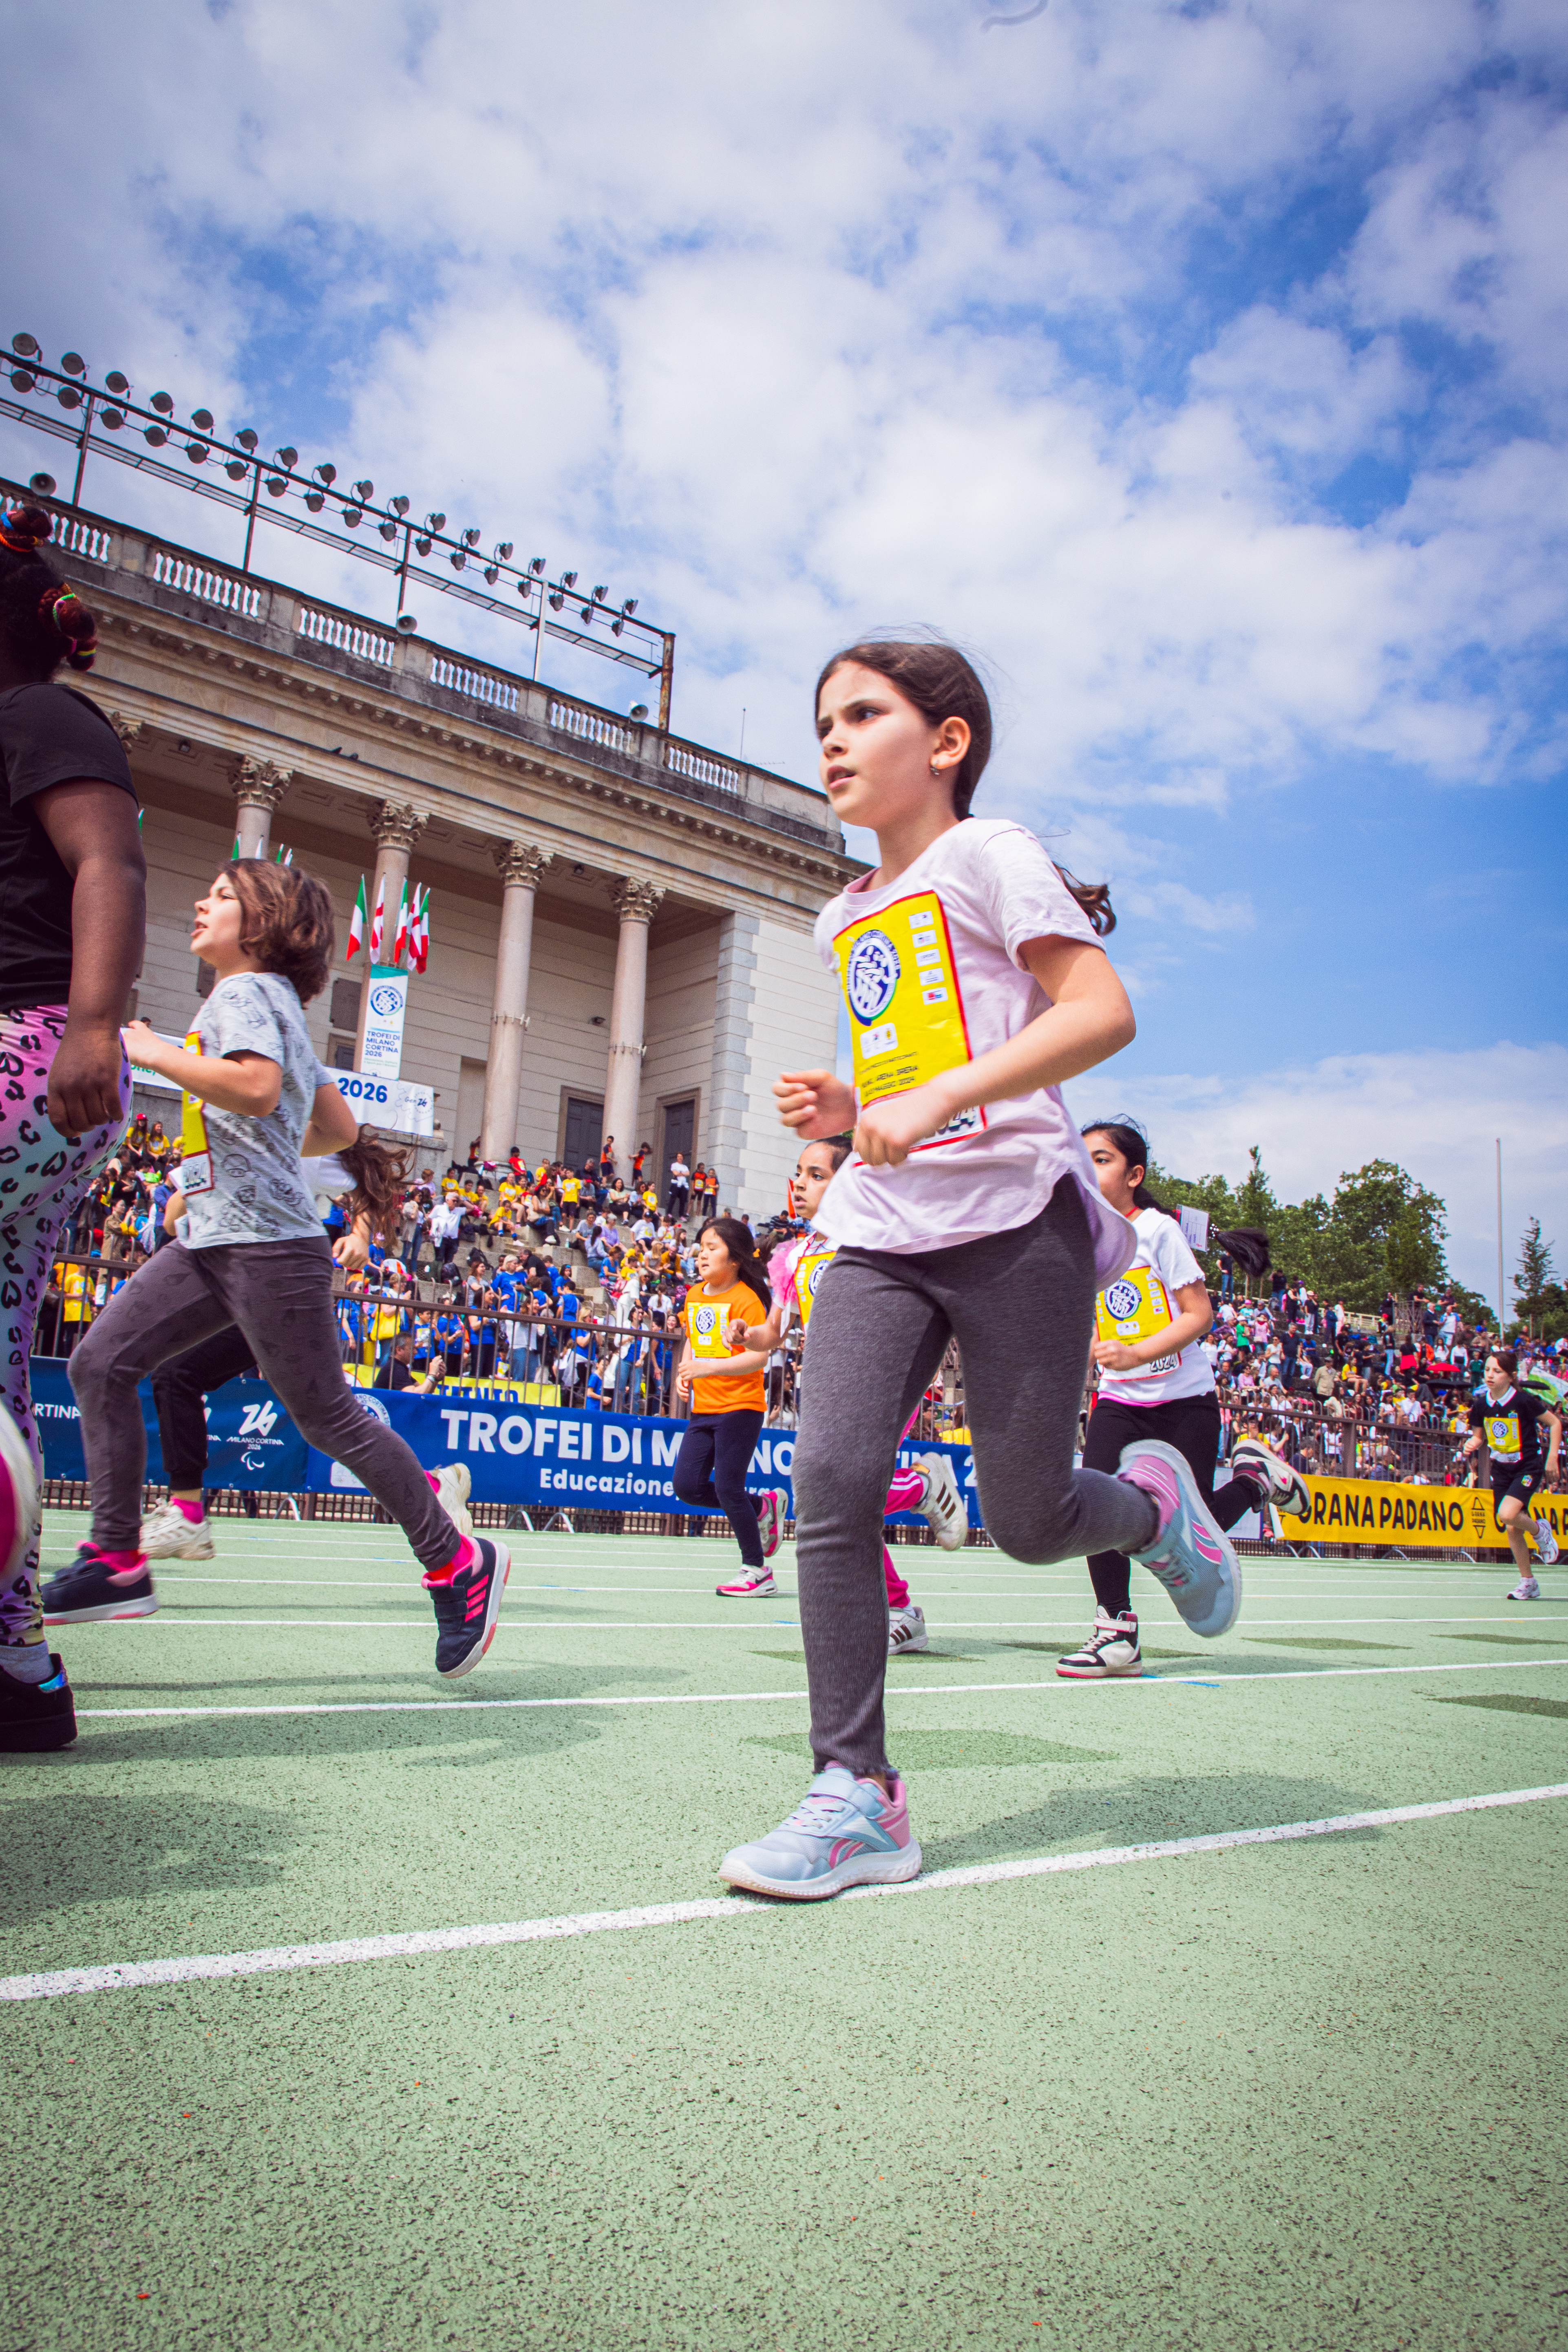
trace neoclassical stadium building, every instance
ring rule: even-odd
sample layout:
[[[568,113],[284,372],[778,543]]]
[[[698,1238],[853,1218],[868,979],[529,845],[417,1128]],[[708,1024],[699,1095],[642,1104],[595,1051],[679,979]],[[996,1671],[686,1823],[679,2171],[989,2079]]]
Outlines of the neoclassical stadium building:
[[[662,1170],[677,1149],[717,1170],[722,1203],[763,1214],[780,1206],[795,1149],[774,1115],[770,1085],[780,1066],[834,1063],[837,996],[811,946],[816,913],[857,869],[821,792],[719,755],[636,713],[629,718],[202,554],[75,504],[48,499],[58,516],[55,553],[100,618],[100,659],[82,688],[107,711],[127,746],[142,802],[150,886],[147,951],[133,1009],[163,1032],[184,1034],[204,978],[187,946],[190,906],[239,840],[244,855],[288,850],[331,887],[341,922],[333,981],[308,1012],[317,1051],[335,1069],[363,1066],[370,955],[344,956],[360,877],[393,914],[405,885],[430,892],[428,965],[409,982],[400,1078],[433,1094],[428,1165],[481,1139],[484,1157],[582,1157],[611,1135],[622,1167],[645,1140]],[[138,1093],[138,1107],[168,1118],[169,1096]]]

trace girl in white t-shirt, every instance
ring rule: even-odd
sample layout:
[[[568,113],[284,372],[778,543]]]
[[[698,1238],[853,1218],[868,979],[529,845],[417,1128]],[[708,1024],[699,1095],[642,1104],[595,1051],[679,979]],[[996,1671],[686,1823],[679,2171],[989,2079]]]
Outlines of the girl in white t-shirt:
[[[803,1363],[803,1409],[794,1463],[800,1609],[817,1774],[804,1802],[777,1831],[725,1856],[721,1877],[756,1891],[809,1900],[857,1883],[908,1880],[921,1869],[902,1782],[885,1755],[882,1698],[888,1653],[879,1522],[900,1434],[952,1340],[960,1345],[982,1513],[1000,1549],[1031,1563],[1114,1549],[1145,1560],[1197,1632],[1215,1634],[1232,1622],[1239,1599],[1234,1558],[1183,1457],[1162,1441],[1141,1443],[1115,1475],[1074,1468],[1072,1457],[1096,1291],[1131,1264],[1137,1243],[1130,1222],[1107,1203],[1058,1088],[1130,1042],[1132,1012],[1100,942],[1113,922],[1105,891],[1073,884],[1022,825],[968,815],[991,743],[990,706],[971,664],[942,644],[864,642],[832,658],[817,683],[823,787],[838,818],[876,832],[879,864],[829,903],[816,925],[819,954],[839,979],[853,1036],[854,1085],[824,1069],[786,1072],[774,1085],[783,1119],[805,1140],[854,1129],[854,1149],[820,1202],[816,1223],[837,1251],[814,1310]]]
[[[1220,1416],[1212,1365],[1202,1344],[1213,1319],[1212,1302],[1201,1270],[1175,1217],[1147,1191],[1148,1140],[1132,1121],[1091,1122],[1082,1131],[1104,1198],[1132,1223],[1139,1243],[1132,1265],[1098,1294],[1092,1356],[1098,1385],[1082,1459],[1087,1469],[1114,1469],[1129,1444],[1144,1437],[1163,1440],[1186,1460],[1218,1527],[1225,1531],[1270,1501],[1299,1513],[1310,1508],[1307,1490],[1290,1465],[1253,1438],[1235,1448],[1232,1481],[1216,1495],[1213,1489],[1220,1442]],[[1097,1603],[1095,1626],[1082,1647],[1058,1661],[1058,1675],[1077,1679],[1138,1676],[1142,1670],[1137,1618],[1131,1606],[1131,1564],[1125,1552],[1114,1549],[1088,1555]],[[1247,1230],[1210,1234],[1211,1244],[1258,1274],[1268,1270],[1267,1237]]]

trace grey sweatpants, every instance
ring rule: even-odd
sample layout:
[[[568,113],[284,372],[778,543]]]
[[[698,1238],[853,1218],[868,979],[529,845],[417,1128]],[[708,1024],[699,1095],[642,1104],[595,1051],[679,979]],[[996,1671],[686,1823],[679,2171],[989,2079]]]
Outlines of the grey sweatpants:
[[[99,1315],[70,1359],[69,1378],[81,1414],[82,1438],[92,1490],[94,1543],[109,1550],[134,1549],[139,1531],[147,1444],[137,1384],[163,1362],[234,1323],[249,1342],[258,1365],[307,1442],[351,1469],[401,1525],[423,1567],[445,1568],[460,1546],[461,1537],[437,1502],[415,1454],[386,1424],[370,1415],[344,1379],[331,1291],[331,1251],[323,1238],[230,1244],[195,1250],[172,1243],[145,1263]]]
[[[1149,1496],[1112,1475],[1071,1467],[1090,1340],[1097,1274],[1086,1212],[1075,1184],[1064,1177],[1046,1208],[1026,1226],[945,1250],[902,1255],[843,1248],[833,1257],[817,1291],[805,1352],[801,1424],[794,1459],[799,1600],[812,1710],[811,1740],[818,1769],[837,1760],[861,1775],[888,1771],[882,1708],[889,1633],[880,1538],[884,1503],[901,1433],[952,1339],[962,1350],[967,1412],[985,1527],[1004,1553],[1035,1564],[1105,1550],[1134,1551],[1152,1541],[1158,1515]]]

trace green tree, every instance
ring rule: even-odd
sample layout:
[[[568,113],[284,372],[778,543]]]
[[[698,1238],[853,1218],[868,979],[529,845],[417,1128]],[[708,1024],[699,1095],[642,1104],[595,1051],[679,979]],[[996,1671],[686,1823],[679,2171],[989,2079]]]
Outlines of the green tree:
[[[1553,1246],[1543,1239],[1539,1217],[1530,1218],[1521,1240],[1517,1272],[1512,1279],[1517,1323],[1542,1338],[1555,1339],[1568,1331],[1568,1302],[1563,1285],[1554,1279]]]

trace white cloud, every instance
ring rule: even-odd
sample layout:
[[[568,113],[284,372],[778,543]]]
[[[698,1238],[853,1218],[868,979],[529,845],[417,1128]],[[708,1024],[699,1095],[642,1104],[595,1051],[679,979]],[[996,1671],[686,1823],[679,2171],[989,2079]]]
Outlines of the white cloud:
[[[1463,1282],[1494,1300],[1497,1289],[1496,1138],[1502,1139],[1505,1265],[1510,1279],[1525,1220],[1536,1214],[1555,1247],[1559,1272],[1568,1268],[1568,1046],[1516,1046],[1505,1042],[1481,1052],[1425,1050],[1334,1056],[1300,1068],[1283,1067],[1238,1082],[1186,1074],[1119,1083],[1113,1070],[1074,1081],[1066,1092],[1081,1118],[1129,1108],[1143,1121],[1160,1164],[1188,1177],[1219,1171],[1235,1182],[1245,1175],[1250,1146],[1258,1145],[1278,1198],[1293,1201],[1332,1192],[1338,1177],[1378,1157],[1397,1162],[1448,1205],[1450,1266]]]

